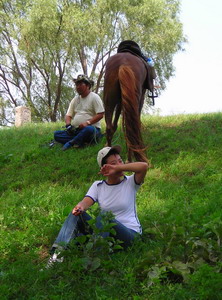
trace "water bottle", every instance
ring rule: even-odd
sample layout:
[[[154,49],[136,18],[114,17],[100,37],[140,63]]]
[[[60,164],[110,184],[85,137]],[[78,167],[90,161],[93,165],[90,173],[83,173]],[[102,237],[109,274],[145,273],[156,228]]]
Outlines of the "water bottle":
[[[147,61],[148,64],[151,68],[151,75],[152,79],[155,79],[157,77],[154,67],[154,62],[152,58],[148,58]]]
[[[147,64],[148,63],[150,67],[154,67],[154,60],[153,62],[152,58],[148,58],[147,60]]]

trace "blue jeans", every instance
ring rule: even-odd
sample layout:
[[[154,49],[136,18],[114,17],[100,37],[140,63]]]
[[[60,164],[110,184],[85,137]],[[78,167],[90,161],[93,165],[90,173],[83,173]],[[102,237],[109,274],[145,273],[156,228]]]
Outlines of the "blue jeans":
[[[81,147],[82,146],[86,143],[94,143],[98,141],[101,137],[101,131],[100,129],[90,125],[82,129],[77,129],[71,134],[67,134],[69,133],[65,130],[54,131],[54,140],[62,144],[66,144],[68,142],[73,145],[76,144]]]
[[[86,227],[87,221],[91,219],[91,216],[85,212],[84,212],[79,216],[75,216],[71,213],[69,214],[62,227],[52,247],[53,250],[59,246],[66,247],[72,239],[74,239],[78,234],[79,233],[83,234],[87,234],[90,232],[86,232]],[[110,222],[117,224],[113,227],[117,234],[113,237],[122,241],[123,242],[122,247],[126,248],[131,245],[136,236],[140,236],[138,235],[140,234],[133,230],[126,227],[122,224],[116,220],[115,219]],[[101,217],[102,216],[97,216],[96,226],[101,229],[102,228]],[[105,233],[101,233],[101,236],[105,238],[109,236],[111,234],[108,232],[103,232]]]

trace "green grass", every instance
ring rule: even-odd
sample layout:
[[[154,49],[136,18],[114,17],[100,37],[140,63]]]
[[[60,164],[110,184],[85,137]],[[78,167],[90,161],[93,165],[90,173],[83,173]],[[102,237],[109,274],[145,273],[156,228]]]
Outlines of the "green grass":
[[[149,299],[153,300],[168,299],[222,299],[222,257],[221,253],[222,239],[222,113],[197,115],[183,115],[167,117],[143,117],[143,134],[148,156],[152,165],[140,190],[137,197],[138,214],[143,227],[143,239],[137,242],[128,251],[120,251],[111,255],[90,251],[89,242],[83,250],[75,247],[65,253],[65,261],[51,270],[39,271],[44,267],[49,256],[48,251],[69,211],[81,200],[93,181],[99,179],[96,157],[98,151],[105,143],[105,138],[98,144],[90,147],[63,152],[58,144],[53,149],[43,146],[53,137],[53,131],[62,127],[63,123],[30,125],[20,128],[0,129],[0,193],[1,197],[0,208],[0,299],[129,299],[136,300]],[[127,158],[123,136],[120,129],[116,134],[114,140],[123,147],[123,156]],[[85,264],[90,259],[100,263],[93,265]]]

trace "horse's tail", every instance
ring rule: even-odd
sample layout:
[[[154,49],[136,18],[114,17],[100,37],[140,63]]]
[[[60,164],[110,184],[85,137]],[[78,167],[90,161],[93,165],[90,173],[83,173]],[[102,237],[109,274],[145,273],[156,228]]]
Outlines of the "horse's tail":
[[[147,162],[146,156],[144,152],[145,151],[145,147],[142,140],[141,131],[141,126],[139,108],[139,101],[136,95],[138,93],[136,85],[136,79],[133,71],[130,66],[122,65],[119,69],[119,79],[121,90],[122,106],[123,128],[124,133],[128,149],[132,150],[137,161],[143,161]]]

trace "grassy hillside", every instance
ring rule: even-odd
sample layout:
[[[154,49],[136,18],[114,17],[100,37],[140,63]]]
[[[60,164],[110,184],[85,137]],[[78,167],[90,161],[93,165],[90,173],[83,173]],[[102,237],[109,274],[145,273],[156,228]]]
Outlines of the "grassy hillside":
[[[103,251],[97,251],[88,243],[80,249],[75,246],[65,252],[65,261],[50,270],[40,271],[45,265],[49,256],[48,252],[62,224],[72,207],[81,200],[93,181],[99,178],[96,157],[98,151],[106,143],[104,138],[100,144],[82,149],[73,149],[64,153],[59,145],[50,149],[44,145],[52,139],[53,131],[60,128],[64,124],[34,124],[21,128],[0,129],[0,193],[1,197],[0,208],[0,247],[1,251],[0,272],[0,299],[151,299],[222,299],[222,256],[221,252],[222,234],[222,113],[163,117],[143,117],[143,134],[147,149],[147,154],[152,165],[138,194],[138,214],[143,227],[143,239],[135,243],[131,249],[108,255],[109,245]],[[125,146],[121,130],[115,135],[115,143],[123,146],[123,156],[126,157]]]

